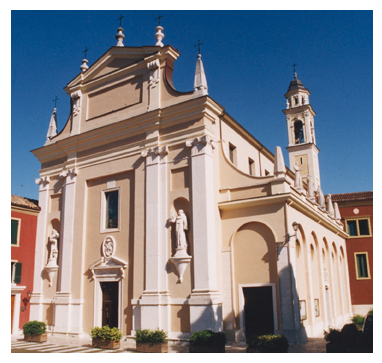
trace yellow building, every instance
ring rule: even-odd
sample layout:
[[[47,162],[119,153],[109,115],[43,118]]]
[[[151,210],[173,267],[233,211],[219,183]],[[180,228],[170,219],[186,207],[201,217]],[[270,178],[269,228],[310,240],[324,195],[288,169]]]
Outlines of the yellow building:
[[[329,199],[325,201],[319,185],[318,152],[314,139],[314,112],[309,102],[309,92],[295,76],[288,89],[286,114],[289,133],[289,150],[295,170],[286,169],[280,147],[273,154],[243,128],[209,94],[200,53],[197,60],[193,92],[177,92],[173,85],[172,75],[179,52],[170,45],[163,46],[163,28],[158,26],[156,46],[128,47],[123,44],[123,28],[118,28],[117,45],[111,48],[89,68],[84,58],[80,73],[64,88],[71,99],[71,113],[63,130],[58,134],[53,111],[45,146],[32,151],[41,163],[39,199],[41,210],[38,221],[33,294],[31,300],[31,319],[44,320],[53,334],[88,335],[92,327],[106,325],[119,327],[124,335],[133,335],[136,330],[159,327],[167,331],[170,338],[188,338],[192,332],[205,329],[223,330],[229,340],[243,340],[250,334],[283,333],[292,341],[301,341],[307,336],[321,336],[324,328],[344,324],[351,315],[345,236],[338,213]]]

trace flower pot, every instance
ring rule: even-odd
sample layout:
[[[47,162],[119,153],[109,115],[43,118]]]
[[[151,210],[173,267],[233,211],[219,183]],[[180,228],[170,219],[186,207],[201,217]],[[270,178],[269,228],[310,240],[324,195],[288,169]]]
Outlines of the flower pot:
[[[112,340],[107,340],[103,341],[102,339],[97,338],[93,338],[92,341],[92,347],[104,349],[119,349],[120,347],[120,341]]]
[[[329,353],[339,353],[341,352],[340,350],[340,346],[339,348],[338,344],[332,343],[327,343],[326,346],[326,352]]]
[[[189,348],[189,353],[225,353],[225,347],[224,345],[220,346],[216,346],[200,345],[190,345]]]
[[[46,334],[36,335],[24,335],[24,341],[31,342],[39,342],[37,343],[47,342],[47,334],[45,333]]]
[[[137,352],[148,353],[168,353],[168,342],[164,343],[156,343],[140,342],[136,342],[136,348]]]

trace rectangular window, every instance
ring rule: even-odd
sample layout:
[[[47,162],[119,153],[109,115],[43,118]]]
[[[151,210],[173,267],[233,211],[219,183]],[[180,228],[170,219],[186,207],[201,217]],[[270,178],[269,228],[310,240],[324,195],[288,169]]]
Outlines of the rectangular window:
[[[236,147],[230,143],[229,144],[229,153],[230,161],[234,164],[236,165]]]
[[[249,173],[250,175],[254,175],[255,173],[255,166],[254,159],[253,161],[250,157],[248,160],[249,168]]]
[[[18,245],[19,243],[19,228],[20,220],[16,219],[11,219],[11,245]]]
[[[357,279],[369,279],[370,277],[369,267],[368,262],[368,256],[367,252],[362,252],[364,253],[355,253],[356,273]]]
[[[360,218],[358,219],[346,220],[347,232],[351,237],[364,236],[371,236],[371,233],[370,222],[369,218]]]
[[[21,282],[21,276],[22,264],[17,262],[12,262],[11,260],[11,283],[16,283],[16,284]]]
[[[114,191],[105,192],[105,211],[106,215],[105,222],[105,229],[113,229],[118,228],[119,206],[119,191],[117,190],[112,190]]]

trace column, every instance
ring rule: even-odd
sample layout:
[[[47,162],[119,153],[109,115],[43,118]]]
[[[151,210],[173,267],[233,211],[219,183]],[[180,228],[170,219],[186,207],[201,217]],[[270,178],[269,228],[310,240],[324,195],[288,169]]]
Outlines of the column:
[[[146,158],[146,219],[145,277],[145,289],[139,302],[141,309],[141,329],[153,329],[160,328],[168,332],[171,331],[170,318],[171,309],[167,278],[166,266],[168,258],[167,227],[167,162],[168,146],[151,148],[142,152],[142,156]]]
[[[39,205],[41,209],[38,217],[36,237],[35,256],[34,276],[33,285],[33,292],[30,301],[30,320],[36,320],[40,321],[44,320],[42,314],[42,304],[43,294],[42,290],[43,282],[41,275],[44,268],[44,264],[45,250],[47,242],[47,216],[49,205],[49,190],[48,186],[50,182],[49,176],[37,178],[35,183],[39,185]]]
[[[54,298],[54,332],[64,333],[73,332],[71,325],[78,325],[82,323],[76,319],[71,310],[71,290],[72,268],[72,259],[74,224],[75,200],[75,192],[77,171],[74,167],[73,169],[65,169],[60,173],[60,177],[65,178],[65,182],[63,187],[62,216],[60,240],[58,286],[58,290]]]
[[[191,179],[193,231],[193,251],[194,275],[194,287],[191,294],[189,302],[190,306],[190,313],[191,333],[199,330],[210,329],[215,331],[219,331],[223,329],[222,316],[222,298],[218,291],[217,278],[216,237],[216,232],[215,221],[216,215],[214,195],[214,181],[213,142],[207,135],[186,142],[186,146],[191,147]]]

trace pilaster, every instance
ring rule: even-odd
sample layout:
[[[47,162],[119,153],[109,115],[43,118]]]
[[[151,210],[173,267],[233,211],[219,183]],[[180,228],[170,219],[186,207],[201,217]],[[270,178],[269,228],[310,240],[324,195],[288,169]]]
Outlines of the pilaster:
[[[149,328],[154,329],[158,327],[167,331],[171,331],[170,320],[170,296],[168,292],[168,286],[166,268],[168,258],[167,235],[167,231],[166,222],[168,218],[167,213],[167,161],[168,147],[155,147],[143,151],[142,156],[146,158],[146,215],[145,278],[145,289],[139,302],[141,313],[141,329]]]
[[[47,228],[47,216],[49,205],[49,190],[50,176],[46,176],[36,179],[36,182],[39,186],[39,205],[41,210],[38,216],[36,237],[34,274],[33,285],[33,292],[30,301],[30,320],[43,320],[42,313],[42,301],[43,297],[42,292],[43,280],[41,277],[44,267],[44,261],[47,238],[46,234]]]
[[[186,145],[191,148],[192,213],[193,223],[193,248],[194,278],[194,286],[189,300],[190,308],[191,333],[198,330],[209,329],[217,331],[222,330],[223,326],[222,321],[222,298],[218,292],[217,275],[216,242],[215,213],[214,193],[213,142],[207,135],[201,137],[186,141]]]
[[[65,182],[63,188],[62,218],[61,229],[61,238],[59,257],[60,255],[58,282],[58,290],[54,298],[54,332],[65,333],[70,333],[72,316],[71,315],[71,291],[72,269],[73,236],[74,230],[75,202],[75,191],[77,170],[73,168],[71,169],[64,169],[60,174],[60,178],[65,178]]]

